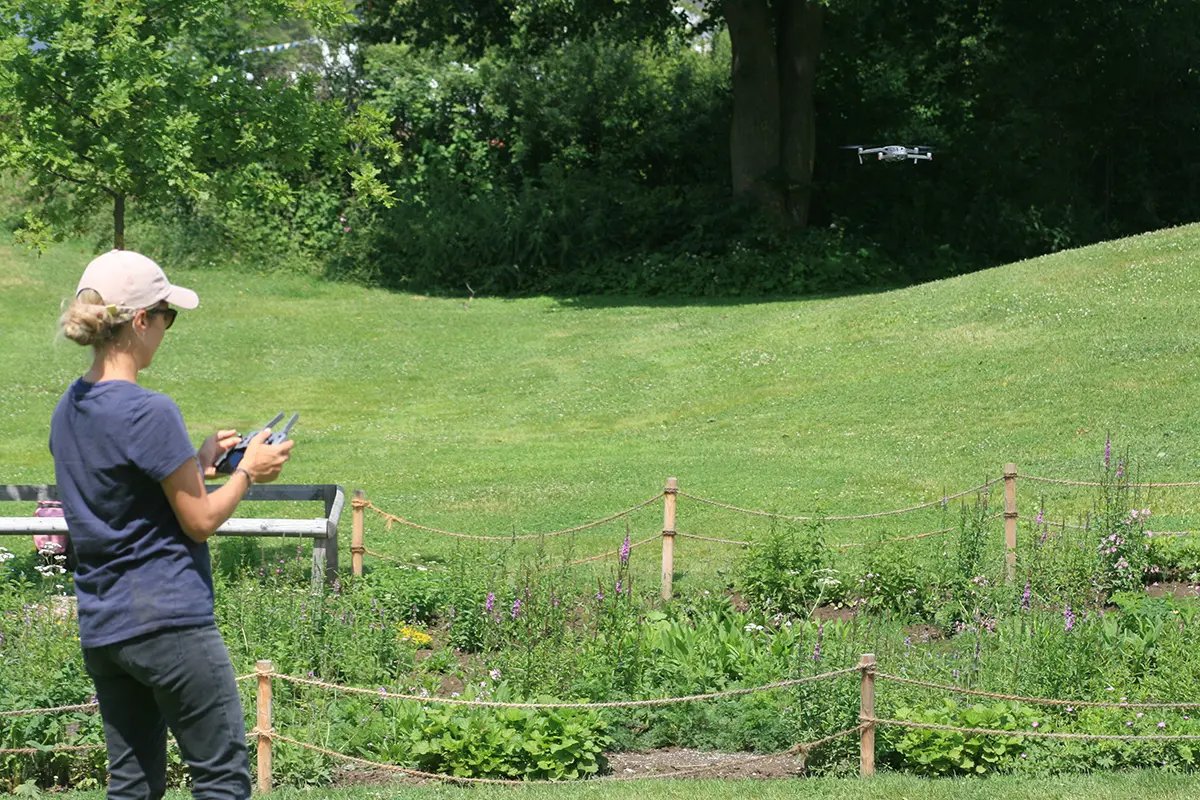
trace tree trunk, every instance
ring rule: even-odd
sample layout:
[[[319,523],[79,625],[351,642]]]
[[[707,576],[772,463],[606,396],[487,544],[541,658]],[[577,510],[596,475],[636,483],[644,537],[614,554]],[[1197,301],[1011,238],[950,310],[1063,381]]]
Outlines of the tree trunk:
[[[125,250],[125,195],[121,193],[113,194],[114,204],[113,216],[114,222],[114,249],[121,250]]]
[[[773,20],[768,0],[728,0],[724,5],[724,16],[731,37],[733,113],[730,143],[732,186],[735,197],[751,193],[769,214],[782,219],[786,210],[786,200],[779,176],[780,145],[779,80],[773,33]]]
[[[822,8],[813,0],[778,0],[778,10],[776,39],[779,70],[780,108],[780,164],[785,180],[786,223],[795,227],[804,227],[807,223],[811,197],[816,138],[814,103],[815,78],[821,40]]]

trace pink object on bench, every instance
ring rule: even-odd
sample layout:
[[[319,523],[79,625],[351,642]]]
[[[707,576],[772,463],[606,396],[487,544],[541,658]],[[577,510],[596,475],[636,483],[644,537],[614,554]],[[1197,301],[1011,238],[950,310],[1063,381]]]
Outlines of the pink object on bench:
[[[48,551],[53,549],[53,553],[59,555],[66,554],[67,548],[67,536],[60,534],[35,534],[33,538],[35,548],[40,551]],[[39,518],[56,517],[60,518],[64,516],[61,502],[52,500],[39,500],[34,516]]]

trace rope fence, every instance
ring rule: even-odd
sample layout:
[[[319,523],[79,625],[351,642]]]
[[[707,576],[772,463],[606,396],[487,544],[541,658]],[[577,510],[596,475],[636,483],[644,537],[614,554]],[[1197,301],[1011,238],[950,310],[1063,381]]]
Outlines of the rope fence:
[[[952,494],[944,495],[941,499],[900,509],[853,515],[791,515],[743,508],[719,502],[680,491],[680,495],[696,502],[744,514],[793,521],[811,521],[828,522],[861,520],[900,515],[941,505],[945,506],[950,501],[967,495],[986,490],[999,481],[990,480],[981,485]]]
[[[877,672],[877,677],[897,683],[933,689],[941,691],[1000,700],[1022,702],[1034,705],[1062,706],[1073,708],[1079,707],[1125,709],[1168,709],[1179,710],[1200,709],[1200,702],[1190,703],[1119,702],[1103,701],[1086,701],[1031,697],[975,690],[957,686],[915,680],[885,673]]]
[[[803,522],[838,522],[890,518],[940,506],[944,508],[953,500],[973,494],[986,493],[1002,482],[1004,511],[986,517],[985,521],[1004,519],[1004,580],[1010,584],[1015,580],[1017,553],[1017,521],[1054,528],[1087,531],[1089,527],[1061,522],[1049,522],[1018,513],[1016,487],[1018,479],[1069,486],[1096,487],[1106,485],[1096,481],[1079,481],[1027,475],[1018,472],[1016,464],[1010,463],[1004,466],[1002,477],[988,480],[976,486],[943,496],[939,499],[891,510],[847,515],[810,515],[787,514],[741,507],[682,491],[676,478],[669,478],[663,491],[636,505],[594,521],[556,531],[500,537],[459,533],[416,523],[381,509],[367,499],[360,489],[351,502],[354,514],[352,550],[353,569],[356,576],[363,575],[362,556],[367,555],[411,568],[428,569],[366,548],[364,544],[364,514],[368,509],[386,520],[388,531],[397,523],[417,530],[460,539],[488,542],[513,542],[554,537],[594,528],[628,516],[654,503],[663,501],[663,524],[661,533],[631,543],[630,547],[639,547],[660,538],[662,545],[662,567],[660,575],[660,595],[665,602],[673,599],[674,559],[677,538],[745,548],[754,546],[755,542],[680,531],[676,527],[677,503],[680,497],[696,503],[754,517]],[[846,550],[922,540],[952,533],[961,526],[948,526],[921,533],[873,540],[835,543],[829,546],[845,554]],[[1128,483],[1121,486],[1143,488],[1200,487],[1200,481],[1164,483]],[[623,547],[569,562],[563,566],[576,566],[599,561],[621,554]],[[1188,536],[1192,531],[1146,531],[1148,536]]]
[[[1084,525],[1076,525],[1063,522],[1057,522],[1020,515],[1019,514],[1018,519],[1039,526],[1043,526],[1050,529],[1060,529],[1082,531],[1095,530]],[[1182,536],[1191,535],[1196,532],[1189,530],[1177,531],[1154,531],[1148,530],[1145,532],[1148,537],[1167,536]]]
[[[1022,737],[1056,739],[1096,740],[1117,741],[1165,741],[1200,740],[1200,734],[1160,735],[1120,735],[1063,733],[1032,731],[1018,731],[956,726],[872,717],[867,717],[864,721],[877,725],[888,725],[907,728],[933,730],[938,730],[976,735],[993,735],[1009,737]]]
[[[255,673],[237,677],[238,682],[257,679],[256,726],[246,737],[256,742],[258,767],[257,787],[260,794],[272,791],[273,743],[282,742],[349,763],[426,780],[468,784],[504,784],[563,783],[558,781],[457,776],[420,770],[372,760],[303,741],[276,731],[272,723],[274,681],[384,699],[483,708],[555,710],[559,709],[593,710],[642,707],[708,701],[786,688],[858,674],[860,682],[860,706],[858,724],[815,740],[796,744],[781,751],[722,760],[663,773],[591,778],[588,783],[685,777],[719,769],[732,770],[774,757],[797,756],[803,771],[811,752],[825,744],[857,733],[859,737],[860,775],[867,777],[875,772],[875,731],[882,727],[943,731],[976,736],[1026,737],[1042,739],[1147,742],[1200,741],[1200,734],[1092,734],[1037,730],[1012,730],[929,723],[884,717],[876,715],[876,684],[878,680],[944,692],[1036,705],[1077,708],[1200,710],[1200,702],[1115,702],[1033,697],[979,690],[953,685],[911,679],[878,671],[874,655],[866,652],[854,666],[815,675],[724,691],[673,697],[616,701],[565,703],[514,703],[406,694],[330,683],[275,672],[271,661],[258,661]],[[104,749],[103,743],[0,749],[0,754],[23,755],[77,752]],[[95,703],[1,712],[6,717],[96,710]]]
[[[1022,479],[1040,483],[1082,487],[1099,487],[1107,485],[1101,482],[1093,481],[1068,480],[1020,474],[1015,476]],[[1130,488],[1169,488],[1200,487],[1200,480],[1190,482],[1156,483],[1123,483],[1119,485]]]
[[[664,494],[660,493],[632,507],[610,515],[601,519],[565,529],[541,533],[504,536],[494,536],[465,534],[421,525],[381,510],[368,500],[363,507],[370,510],[386,519],[389,531],[393,523],[404,525],[415,529],[455,538],[480,541],[507,542],[551,538],[576,532],[603,525],[631,514],[661,499]],[[356,501],[352,499],[352,508],[357,509]]]
[[[718,770],[728,770],[743,767],[766,760],[791,755],[799,755],[802,770],[805,766],[810,753],[825,743],[860,732],[860,725],[814,741],[798,744],[779,752],[767,754],[760,754],[681,769],[670,772],[644,775],[612,775],[588,779],[588,783],[606,783],[688,777]],[[523,786],[545,784],[563,785],[564,781],[500,779],[457,776],[427,772],[362,758],[304,742],[278,733],[271,733],[271,738],[314,752],[361,766],[393,772],[417,778],[465,784],[518,785]]]
[[[602,709],[648,707],[729,698],[800,685],[824,680],[858,672],[858,666],[844,669],[752,687],[717,692],[676,697],[590,703],[586,702],[576,703],[515,703],[432,696],[423,696],[346,686],[272,672],[272,677],[288,683],[305,685],[352,694],[372,696],[379,698],[418,702],[426,704],[440,704],[470,707],[488,708],[556,710],[561,709]]]

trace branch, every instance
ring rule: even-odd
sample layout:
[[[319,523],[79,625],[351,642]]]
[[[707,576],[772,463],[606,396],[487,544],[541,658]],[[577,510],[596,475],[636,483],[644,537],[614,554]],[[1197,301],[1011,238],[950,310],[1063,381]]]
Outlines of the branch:
[[[52,88],[48,86],[50,92],[60,104],[66,107],[82,119],[90,124],[98,131],[103,131],[102,127],[89,116],[75,107],[69,100],[61,95]],[[54,80],[59,80],[54,76],[49,76]]]
[[[115,191],[103,185],[97,184],[92,181],[85,180],[73,177],[49,168],[44,168],[46,172],[65,181],[86,186],[95,186],[115,199],[117,195]]]

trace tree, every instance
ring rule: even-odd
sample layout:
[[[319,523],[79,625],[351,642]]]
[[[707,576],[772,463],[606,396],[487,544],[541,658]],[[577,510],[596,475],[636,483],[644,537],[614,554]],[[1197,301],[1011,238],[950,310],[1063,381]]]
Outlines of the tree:
[[[321,27],[343,25],[349,20],[341,0],[0,0],[0,168],[25,176],[37,205],[17,237],[37,245],[55,231],[74,226],[101,204],[112,203],[114,247],[124,248],[127,201],[156,204],[182,199],[199,200],[235,173],[267,191],[286,192],[286,171],[317,159],[350,175],[354,193],[385,202],[389,197],[367,156],[371,149],[349,146],[363,142],[391,156],[395,150],[381,118],[367,107],[350,114],[335,97],[318,97],[318,77],[310,72],[256,79],[246,71],[242,54],[258,25],[301,15]]]
[[[363,19],[362,34],[367,41],[404,40],[421,46],[449,40],[479,52],[494,45],[531,49],[589,36],[598,31],[617,41],[665,37],[671,30],[681,31],[690,19],[708,19],[695,30],[710,31],[722,22],[728,27],[733,47],[732,93],[733,111],[729,144],[732,170],[731,185],[734,196],[751,195],[772,218],[787,227],[802,227],[807,223],[816,140],[813,99],[823,13],[818,0],[732,0],[676,2],[669,0],[618,2],[611,0],[466,0],[454,4],[431,0],[382,0],[371,3]]]
[[[815,77],[821,41],[822,7],[814,0],[726,0],[719,6],[731,38],[733,59],[732,76],[733,112],[730,143],[733,194],[753,194],[773,217],[791,228],[806,226],[811,200],[816,141],[814,102]]]

